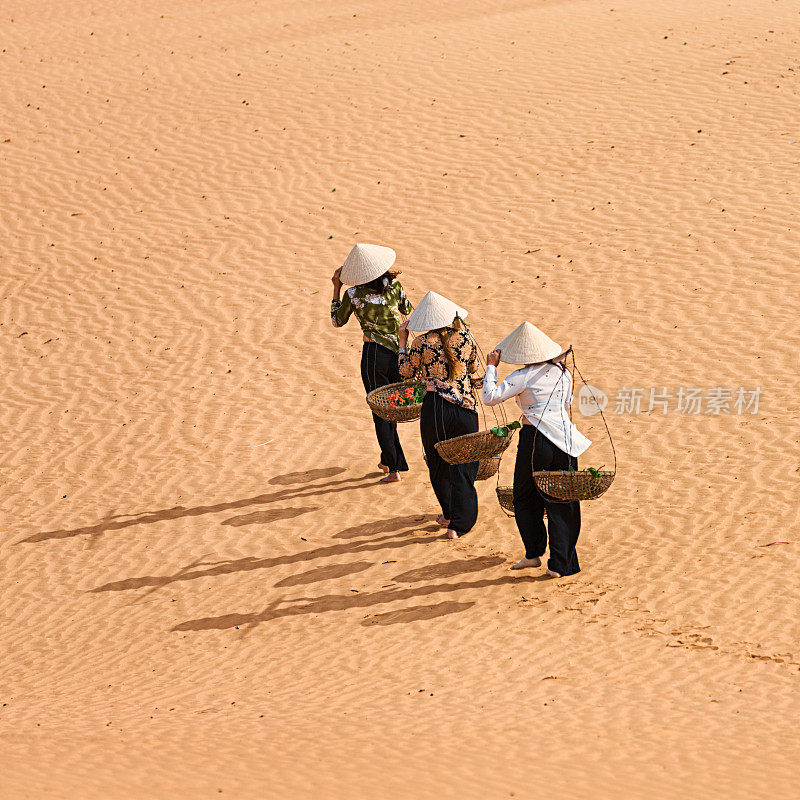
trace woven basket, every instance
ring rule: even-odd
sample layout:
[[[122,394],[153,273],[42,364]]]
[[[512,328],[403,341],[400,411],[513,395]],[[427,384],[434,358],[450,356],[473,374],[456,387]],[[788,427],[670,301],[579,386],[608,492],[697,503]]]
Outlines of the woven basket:
[[[497,456],[492,458],[482,459],[479,462],[479,469],[475,480],[478,481],[485,480],[494,476],[497,472],[499,468],[501,458]]]
[[[469,463],[499,456],[509,447],[513,434],[512,430],[507,437],[499,437],[489,431],[479,431],[436,443],[435,447],[442,458],[449,463],[454,464]]]
[[[389,396],[396,391],[402,391],[408,387],[413,388],[424,385],[416,381],[406,381],[386,385],[369,392],[366,397],[366,401],[374,414],[390,422],[400,423],[418,420],[421,414],[422,403],[394,407],[389,404]]]
[[[586,469],[577,471],[544,471],[534,472],[534,478],[540,491],[549,496],[561,500],[591,500],[599,497],[609,488],[615,477],[615,472],[609,471],[600,471],[596,477]]]
[[[504,510],[512,514],[514,513],[513,492],[513,486],[497,486],[496,491],[499,504]]]

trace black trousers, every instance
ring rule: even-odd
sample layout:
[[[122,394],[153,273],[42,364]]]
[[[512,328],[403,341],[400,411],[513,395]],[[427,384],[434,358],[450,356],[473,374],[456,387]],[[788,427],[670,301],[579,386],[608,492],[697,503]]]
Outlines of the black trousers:
[[[478,431],[479,426],[477,413],[443,399],[438,393],[428,391],[424,398],[420,422],[420,432],[432,486],[445,518],[450,520],[450,528],[460,534],[465,534],[473,528],[477,520],[478,510],[477,494],[474,487],[479,465],[478,461],[467,464],[452,465],[442,459],[435,448],[436,443],[443,440]]]
[[[576,549],[581,522],[579,501],[559,502],[542,494],[536,486],[532,473],[534,467],[537,471],[577,469],[577,459],[566,454],[532,426],[526,425],[521,429],[515,470],[513,493],[516,524],[524,544],[527,558],[541,557],[544,553],[549,539],[550,554],[548,568],[562,575],[571,575],[580,571]],[[546,530],[543,517],[546,510],[548,523]]]
[[[388,384],[401,381],[398,368],[398,355],[387,348],[373,342],[365,342],[362,349],[361,370],[362,381],[367,392]],[[373,419],[376,435],[381,452],[379,461],[393,472],[408,471],[408,466],[397,433],[397,424],[384,420],[373,413]]]

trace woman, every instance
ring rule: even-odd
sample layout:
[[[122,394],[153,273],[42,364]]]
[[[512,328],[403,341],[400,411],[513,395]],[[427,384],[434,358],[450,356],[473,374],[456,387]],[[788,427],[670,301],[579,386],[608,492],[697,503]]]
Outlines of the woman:
[[[422,407],[420,427],[422,441],[432,486],[442,511],[438,523],[446,528],[448,539],[456,539],[470,531],[477,521],[478,505],[474,485],[479,463],[452,465],[444,461],[435,448],[436,442],[479,431],[474,388],[477,382],[473,377],[477,369],[477,354],[475,344],[462,322],[468,312],[435,292],[428,292],[414,312],[400,329],[399,371],[403,378],[417,377],[425,381],[427,390]],[[429,331],[416,339],[407,350],[408,331]]]
[[[516,524],[525,547],[525,557],[510,568],[539,567],[549,539],[550,555],[546,574],[556,578],[580,572],[576,548],[581,522],[579,501],[561,502],[541,493],[536,486],[532,471],[577,469],[577,459],[592,443],[576,429],[569,417],[568,409],[572,401],[572,378],[563,363],[565,355],[561,347],[530,323],[524,322],[500,343],[488,356],[483,392],[483,403],[494,405],[515,396],[525,416],[520,435],[514,478],[513,497]],[[498,386],[496,367],[501,362],[527,365],[513,372]],[[546,530],[543,519],[546,510],[548,522]]]
[[[351,314],[355,314],[361,326],[363,337],[361,368],[362,381],[367,392],[400,380],[398,369],[398,332],[401,322],[401,315],[408,315],[413,309],[397,277],[398,272],[391,269],[396,257],[395,251],[390,248],[371,244],[355,244],[343,265],[332,275],[333,291],[331,318],[333,326],[338,328],[346,324]],[[385,473],[381,483],[400,482],[400,473],[409,470],[397,433],[397,425],[373,414],[374,427],[381,453],[378,467]],[[341,293],[343,284],[351,285],[342,298]]]

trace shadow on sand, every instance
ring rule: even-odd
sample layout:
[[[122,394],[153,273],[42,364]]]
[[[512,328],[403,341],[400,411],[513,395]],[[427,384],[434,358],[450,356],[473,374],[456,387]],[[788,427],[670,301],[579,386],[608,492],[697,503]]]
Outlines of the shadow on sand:
[[[281,501],[310,498],[370,486],[372,475],[368,474],[361,477],[341,479],[280,490],[269,494],[263,494],[228,502],[190,507],[178,506],[131,515],[127,514],[109,515],[93,525],[70,529],[63,529],[40,532],[20,540],[16,543],[35,543],[55,539],[62,539],[80,536],[98,536],[108,532],[122,530],[133,526],[151,524],[164,521],[234,510]],[[257,512],[225,520],[223,524],[235,526],[246,525],[289,518],[319,508],[315,506],[301,509],[284,508],[272,511]],[[333,467],[300,473],[291,473],[271,479],[270,483],[300,482],[309,478],[315,480],[336,475],[346,471],[341,467]]]
[[[260,612],[232,614],[188,620],[173,627],[171,631],[195,631],[235,629],[247,626],[253,626],[283,618],[312,614],[318,614],[355,609],[368,609],[374,606],[399,601],[417,599],[434,595],[466,590],[475,590],[514,584],[518,585],[539,580],[531,576],[503,576],[498,578],[450,583],[440,583],[410,588],[391,588],[373,592],[323,595],[315,598],[298,598],[288,601],[279,600],[269,604]],[[455,604],[461,607],[456,610],[463,610],[473,604]]]
[[[110,582],[88,590],[92,593],[149,590],[145,595],[175,583],[346,556],[342,561],[312,568],[302,573],[282,578],[275,587],[303,586],[360,573],[379,563],[394,563],[378,559],[351,561],[351,556],[439,541],[443,531],[425,515],[414,514],[377,520],[349,527],[333,534],[334,543],[271,557],[248,557],[215,561],[198,559],[170,575],[143,575]],[[433,597],[442,594],[539,581],[543,576],[513,575],[450,582],[446,580],[495,568],[506,562],[502,556],[478,556],[434,563],[401,572],[379,590],[363,592],[353,589],[346,593],[275,600],[259,611],[207,617],[185,621],[173,627],[172,631],[222,630],[249,627],[287,617],[371,608],[389,603]],[[191,516],[295,498],[311,497],[361,487],[369,476],[305,485],[228,503],[162,510],[124,519],[116,517],[86,528],[41,533],[22,541],[34,541],[101,532],[185,516]],[[362,625],[391,625],[431,619],[467,610],[476,602],[446,601],[412,605],[406,608],[368,615]],[[222,524],[238,526],[291,518],[316,508],[304,507],[257,511],[227,519]],[[286,475],[271,479],[270,483],[285,484],[306,479],[330,478],[344,470],[330,468]]]
[[[428,534],[441,529],[433,523],[420,528],[413,523],[425,517],[416,516],[370,522],[372,533],[392,532],[386,535],[354,542],[335,544],[303,550],[279,556],[259,558],[251,556],[233,560],[211,561],[199,560],[188,565],[172,575],[146,576],[134,577],[108,583],[90,590],[93,593],[134,590],[147,587],[159,588],[173,583],[307,562],[316,559],[362,553],[376,552],[384,549],[431,543],[435,539]]]

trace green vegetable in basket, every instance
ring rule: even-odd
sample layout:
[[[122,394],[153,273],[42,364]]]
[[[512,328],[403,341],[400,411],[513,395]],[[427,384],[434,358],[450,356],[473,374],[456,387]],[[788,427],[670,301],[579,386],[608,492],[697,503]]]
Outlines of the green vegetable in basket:
[[[506,425],[493,427],[490,430],[491,433],[499,437],[503,438],[508,436],[511,430],[519,429],[521,425],[518,421],[514,421]]]
[[[591,467],[587,468],[587,470],[592,476],[594,479],[600,478],[600,471],[604,465],[600,465],[602,466],[599,468],[595,468]]]

